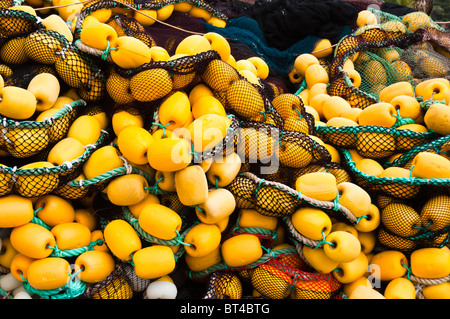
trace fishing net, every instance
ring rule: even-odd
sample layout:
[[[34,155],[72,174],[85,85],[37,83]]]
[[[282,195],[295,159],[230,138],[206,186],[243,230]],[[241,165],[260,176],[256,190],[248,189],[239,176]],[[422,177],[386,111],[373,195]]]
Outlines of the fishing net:
[[[318,126],[316,129],[317,135],[325,142],[339,148],[352,149],[356,149],[360,155],[367,158],[380,159],[386,158],[396,153],[406,152],[413,148],[431,142],[440,136],[432,131],[424,132],[417,132],[407,129],[398,129],[394,127],[389,128],[376,126],[345,126],[341,127],[325,126]]]
[[[449,242],[449,227],[446,215],[448,214],[448,195],[442,192],[435,192],[435,194],[426,194],[419,200],[407,202],[403,201],[390,203],[381,211],[382,217],[381,227],[377,230],[380,247],[384,247],[407,252],[413,252],[414,250],[426,247],[443,247]]]
[[[57,32],[46,30],[38,30],[28,35],[25,40],[25,51],[30,60],[43,64],[46,64],[54,67],[58,76],[61,80],[61,83],[65,83],[68,87],[76,89],[79,96],[86,101],[100,101],[105,94],[105,75],[101,65],[98,61],[94,61],[90,55],[80,50],[74,46],[73,42],[69,42],[64,36]]]
[[[132,299],[134,294],[133,287],[132,277],[129,277],[129,272],[128,265],[122,262],[117,262],[113,271],[107,278],[100,282],[95,284],[87,284],[83,293],[82,298],[93,299]]]
[[[250,270],[234,272],[229,270],[216,271],[210,276],[206,294],[202,297],[205,299],[234,299],[249,298],[253,299],[257,298],[284,299],[288,298],[293,299],[331,299],[337,296],[341,283],[334,279],[331,274],[321,274],[312,272],[308,272],[306,265],[296,252],[295,248],[284,249],[286,252],[282,254],[277,254],[271,259]],[[253,290],[252,294],[246,291],[251,290],[246,287],[251,287]]]
[[[115,178],[127,174],[139,174],[144,176],[151,186],[155,183],[154,178],[146,172],[141,169],[130,164],[128,162],[125,158],[121,156],[123,162],[123,166],[108,171],[90,179],[76,179],[79,175],[72,176],[72,178],[67,180],[63,183],[61,183],[54,189],[54,193],[66,199],[73,200],[80,199],[89,195],[98,193],[104,190],[110,181]]]
[[[86,105],[85,101],[80,100],[68,104],[51,117],[43,121],[35,121],[29,120],[19,121],[10,119],[6,117],[0,117],[2,133],[1,149],[16,158],[27,158],[40,153],[57,142],[65,136],[70,126]]]
[[[253,209],[266,216],[285,217],[290,217],[299,207],[307,206],[318,207],[343,220],[354,225],[357,223],[357,218],[345,207],[340,204],[337,199],[334,201],[319,201],[304,195],[298,191],[284,184],[278,182],[274,182],[260,178],[256,175],[249,172],[243,172],[235,178],[231,184],[226,187],[231,191],[236,199],[237,208],[249,209]]]
[[[328,94],[343,97],[354,107],[363,109],[372,104],[379,102],[378,96],[382,89],[392,84],[402,81],[409,82],[414,86],[423,80],[435,77],[447,77],[449,68],[446,53],[449,49],[448,44],[448,33],[433,22],[429,16],[417,12],[409,13],[405,16],[399,17],[372,9],[368,9],[376,14],[379,19],[379,24],[366,26],[358,29],[351,35],[345,37],[340,41],[335,49],[335,54],[330,71],[330,83],[328,87]],[[344,61],[353,56],[355,69],[361,76],[361,82],[360,86],[355,86],[348,75],[342,68]]]
[[[428,179],[415,177],[411,176],[407,177],[382,177],[367,174],[358,169],[348,150],[344,149],[340,149],[345,163],[344,165],[357,183],[369,191],[373,192],[377,192],[397,198],[402,199],[408,199],[416,197],[419,193],[421,194],[426,190],[432,190],[437,191],[441,189],[447,189],[450,181],[446,178],[432,178]],[[415,156],[421,152],[430,152],[440,154],[446,154],[448,147],[448,137],[440,137],[429,142],[412,148],[408,151],[401,154],[393,160],[381,160],[380,163],[384,168],[393,167],[399,167],[411,171],[412,169],[412,162]]]
[[[69,161],[57,166],[29,168],[21,168],[17,160],[15,160],[9,164],[7,160],[4,161],[5,164],[0,167],[1,171],[1,194],[4,195],[15,193],[25,197],[36,197],[51,193],[60,187],[76,178],[80,173],[83,165],[95,149],[103,145],[108,137],[108,133],[103,133],[95,143],[86,147],[84,153],[76,159]],[[30,157],[26,158],[27,163],[39,162],[44,153],[40,151],[36,158]]]

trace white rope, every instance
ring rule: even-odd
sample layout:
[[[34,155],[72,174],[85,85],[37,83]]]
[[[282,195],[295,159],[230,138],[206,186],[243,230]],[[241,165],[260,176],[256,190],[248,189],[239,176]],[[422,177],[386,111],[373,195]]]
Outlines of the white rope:
[[[62,164],[67,166],[67,169],[70,170],[73,166],[72,162],[70,161],[65,161],[67,162],[63,162]]]
[[[415,276],[411,274],[409,276],[410,280],[427,286],[434,285],[443,284],[441,283],[449,282],[450,280],[450,275],[444,276],[446,277],[436,278],[423,278]]]
[[[126,168],[126,174],[131,174],[133,169],[133,168],[128,162],[125,157],[121,156],[118,157],[121,158],[124,163],[124,165]]]

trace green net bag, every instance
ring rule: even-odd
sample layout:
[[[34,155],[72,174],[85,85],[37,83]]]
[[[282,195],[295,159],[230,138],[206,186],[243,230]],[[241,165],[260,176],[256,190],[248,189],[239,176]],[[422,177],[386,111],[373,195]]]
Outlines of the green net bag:
[[[54,67],[55,71],[62,83],[71,88],[75,89],[79,96],[86,101],[98,101],[102,99],[106,93],[105,90],[105,74],[100,63],[96,61],[88,54],[80,50],[64,36],[58,32],[46,30],[41,28],[27,35],[24,45],[25,53],[30,60],[42,64]]]
[[[1,17],[1,21],[2,31],[0,35],[3,43],[7,42],[8,39],[25,36],[30,33],[42,28],[35,17],[29,13],[21,11],[8,9],[10,3],[5,1],[0,9],[2,18]],[[8,8],[4,7],[8,6]],[[14,5],[13,3],[10,4]]]
[[[249,172],[243,172],[235,178],[231,184],[227,188],[232,192],[236,199],[237,207],[247,209],[254,209],[263,215],[269,216],[284,217],[291,216],[297,209],[303,205],[311,206],[321,208],[325,210],[335,211],[339,215],[353,224],[356,224],[357,218],[345,207],[336,201],[324,201],[316,200],[302,194],[296,190],[284,184],[263,179]]]
[[[57,166],[27,166],[30,168],[24,168],[16,166],[18,162],[14,162],[11,166],[1,165],[1,177],[2,195],[13,193],[26,197],[36,197],[51,193],[61,186],[70,181],[80,174],[80,170],[82,166],[96,147],[102,146],[107,137],[107,133],[103,133],[96,143],[87,147],[82,155],[75,159]],[[27,158],[28,161],[33,158]],[[40,162],[39,158],[36,162]],[[42,157],[42,154],[37,155]],[[32,164],[33,162],[27,163]]]
[[[448,60],[445,54],[448,50],[447,43],[447,32],[437,25],[427,16],[419,13],[411,14],[401,17],[397,17],[373,10],[380,19],[379,25],[371,25],[360,28],[351,35],[343,38],[336,47],[335,54],[330,71],[330,83],[328,89],[329,95],[337,95],[346,99],[354,107],[363,108],[380,101],[378,97],[382,89],[394,83],[405,81],[414,85],[425,79],[440,76],[447,76]],[[361,77],[361,83],[356,85],[352,82],[352,78],[342,68],[344,61],[350,57],[354,58],[354,65]],[[435,47],[439,49],[440,53],[436,52]],[[422,47],[418,51],[418,45]],[[422,50],[426,44],[427,48]],[[421,63],[423,67],[418,67]]]
[[[79,100],[68,104],[55,114],[45,120],[41,121],[26,120],[22,121],[13,120],[6,117],[0,117],[2,133],[1,149],[10,155],[16,158],[26,158],[38,154],[57,142],[65,136],[71,124],[86,106],[86,102]]]
[[[227,261],[221,257],[217,259],[215,264],[203,269],[199,269],[198,266],[192,269],[186,258],[186,265],[185,272],[190,279],[201,282],[207,281],[212,275],[218,271],[232,271],[236,273],[252,270],[259,265],[265,263],[269,260],[283,254],[289,254],[293,252],[292,250],[284,249],[276,250],[272,250],[277,239],[277,231],[261,227],[244,227],[239,225],[239,217],[232,216],[226,228],[223,232],[223,239],[224,241],[238,235],[246,234],[255,236],[261,244],[262,252],[261,256],[255,260],[244,265],[236,266],[227,264]]]
[[[356,149],[359,154],[364,157],[376,159],[381,159],[389,157],[394,154],[408,151],[412,148],[420,145],[428,143],[440,136],[436,133],[431,131],[425,132],[418,132],[408,129],[399,129],[396,127],[389,128],[377,126],[344,126],[340,127],[328,126],[316,126],[317,135],[325,142],[339,148],[352,149]]]
[[[381,210],[382,221],[380,227],[377,231],[378,240],[380,245],[379,248],[392,249],[408,252],[412,252],[418,249],[428,247],[442,248],[449,242],[449,227],[446,219],[448,195],[442,192],[436,192],[433,194],[425,194],[423,198],[407,202],[403,200],[390,203]]]
[[[448,146],[448,137],[441,137],[424,144],[414,147],[408,151],[400,154],[393,159],[389,160],[382,160],[378,162],[385,168],[395,167],[404,169],[405,174],[401,176],[395,177],[384,176],[384,177],[367,174],[356,167],[356,164],[349,151],[345,149],[340,149],[343,156],[344,166],[348,168],[349,173],[353,176],[358,184],[372,192],[379,192],[386,195],[401,199],[407,199],[416,197],[419,193],[425,189],[433,189],[438,190],[444,188],[446,190],[449,182],[447,178],[419,178],[412,176],[413,160],[415,156],[421,152],[428,152],[446,154]]]
[[[157,189],[154,184],[155,182],[152,175],[138,167],[129,164],[125,158],[121,156],[123,162],[123,166],[108,171],[90,179],[77,179],[78,175],[74,176],[70,179],[60,184],[55,188],[54,193],[64,198],[72,200],[80,199],[86,196],[99,193],[104,190],[109,182],[115,178],[127,174],[139,174],[144,176],[149,183],[151,189]],[[157,195],[163,192],[151,191]]]

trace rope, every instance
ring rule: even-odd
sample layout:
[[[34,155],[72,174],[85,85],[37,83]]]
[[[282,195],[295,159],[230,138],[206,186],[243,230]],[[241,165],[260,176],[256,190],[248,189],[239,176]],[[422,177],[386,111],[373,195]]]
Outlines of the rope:
[[[252,173],[248,172],[244,172],[240,175],[247,177],[257,183],[259,188],[263,183],[266,186],[272,186],[277,188],[293,196],[294,197],[304,201],[312,205],[312,206],[319,207],[325,209],[334,209],[336,206],[354,225],[356,222],[356,218],[349,209],[340,204],[336,205],[333,201],[322,201],[318,200],[308,197],[293,189],[281,183],[270,181],[265,180],[261,179]]]
[[[197,222],[194,223],[181,234],[176,230],[175,231],[176,235],[173,239],[169,240],[165,240],[155,237],[148,233],[139,225],[138,221],[131,213],[128,208],[129,207],[122,207],[122,212],[125,220],[130,223],[130,224],[141,238],[150,243],[171,246],[180,246],[180,248],[175,255],[178,256],[184,254],[184,249],[181,249],[185,246],[189,246],[191,245],[182,241],[185,237],[188,231],[199,223]]]
[[[68,250],[62,250],[58,248],[56,242],[55,243],[55,247],[47,246],[48,247],[54,250],[53,251],[50,255],[50,256],[54,257],[58,257],[62,258],[78,256],[85,252],[93,250],[95,245],[102,245],[104,240],[100,239],[99,240],[91,242],[88,246],[81,247]]]
[[[291,234],[297,242],[301,243],[310,247],[317,248],[321,245],[320,241],[310,239],[310,238],[304,236],[297,231],[292,223],[291,216],[286,216],[288,217],[283,218]]]
[[[165,127],[169,126],[171,124],[170,122],[166,124],[162,124],[158,122],[152,122],[152,125],[155,125],[161,128],[162,128],[163,132],[163,138],[167,137],[166,136],[166,132]]]
[[[232,267],[228,266],[224,261],[218,263],[205,270],[196,272],[189,270],[188,273],[189,278],[194,279],[201,279],[206,277],[211,274],[221,270],[232,270],[251,269],[255,268],[260,265],[280,256],[285,255],[296,254],[297,252],[295,248],[282,248],[284,249],[270,250],[262,255],[259,259],[252,263],[245,265],[246,266]]]
[[[101,56],[102,60],[108,61],[110,60],[109,55],[110,51],[115,50],[117,50],[117,48],[110,48],[110,43],[111,42],[107,41],[107,45],[106,49],[102,52]]]
[[[59,288],[54,289],[44,290],[37,289],[31,286],[27,280],[21,275],[24,282],[23,285],[27,292],[33,295],[37,295],[44,299],[73,299],[83,294],[86,288],[86,283],[82,281],[78,278],[78,273],[82,270],[80,270],[72,274],[68,274],[69,278],[67,284]]]

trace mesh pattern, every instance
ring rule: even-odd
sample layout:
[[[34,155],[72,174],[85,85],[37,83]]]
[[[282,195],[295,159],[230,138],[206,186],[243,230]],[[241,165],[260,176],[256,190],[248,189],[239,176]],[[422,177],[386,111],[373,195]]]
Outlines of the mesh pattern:
[[[57,193],[62,197],[68,199],[79,199],[85,196],[90,193],[95,193],[103,191],[107,185],[113,178],[127,174],[131,173],[142,174],[149,181],[149,185],[152,185],[154,183],[153,178],[148,175],[147,173],[124,162],[124,166],[120,167],[99,175],[91,179],[77,181],[73,179],[78,176],[79,175],[73,176],[72,179],[68,180],[64,183],[61,183],[55,191]]]
[[[396,153],[406,152],[413,148],[424,144],[437,138],[438,134],[431,132],[420,133],[410,130],[396,129],[395,127],[389,128],[373,126],[348,126],[344,127],[318,126],[316,129],[317,135],[325,142],[339,148],[356,149],[359,154],[364,157],[378,159],[386,158]]]
[[[79,109],[83,108],[86,104],[82,101],[76,101],[64,107],[61,111],[56,114],[48,121],[14,121],[0,116],[0,127],[2,131],[2,140],[0,143],[0,148],[16,158],[21,158],[30,157],[38,154],[45,149],[51,146],[62,138],[67,132],[71,124],[79,113]]]
[[[11,66],[10,70],[5,72],[4,76],[5,86],[15,86],[27,89],[26,88],[33,77],[41,73],[49,73],[57,77],[59,76],[53,66],[39,63],[31,63],[27,63],[13,66]]]
[[[373,175],[368,175],[356,168],[355,164],[347,150],[341,149],[347,169],[351,175],[359,185],[371,192],[382,192],[383,194],[391,196],[395,198],[406,199],[415,197],[419,192],[421,187],[420,183],[425,185],[426,181],[422,181],[414,180],[411,178],[400,177],[396,178],[386,177],[377,177]]]
[[[237,176],[226,188],[234,195],[236,202],[236,208],[253,209],[257,211],[262,215],[278,217],[287,217],[293,214],[299,208],[303,206],[310,206],[319,207],[325,211],[336,217],[352,224],[356,224],[356,219],[343,207],[333,202],[323,201],[317,201],[298,193],[295,189],[283,184],[279,182],[273,182],[260,178],[248,171]]]
[[[76,89],[81,98],[87,101],[98,101],[105,95],[105,85],[106,77],[99,63],[95,62],[91,56],[75,47],[73,43],[69,42],[60,34],[54,31],[38,30],[27,36],[25,40],[25,52],[30,60],[40,63],[54,66],[58,76],[66,85]]]
[[[151,282],[151,280],[138,277],[135,272],[134,268],[129,264],[124,263],[120,266],[122,266],[123,270],[125,273],[129,285],[130,285],[131,289],[133,292],[140,293],[144,291],[148,286]]]
[[[381,19],[381,25],[362,27],[351,35],[343,38],[335,49],[335,57],[330,68],[330,84],[328,88],[329,95],[337,95],[346,99],[351,106],[363,109],[369,105],[379,102],[378,95],[383,88],[400,80],[414,84],[419,81],[438,75],[444,76],[448,75],[448,59],[432,49],[425,50],[414,48],[415,45],[428,41],[448,52],[449,48],[448,35],[426,16],[429,22],[425,23],[419,19],[400,19],[394,16],[373,10]],[[354,86],[347,74],[342,68],[344,61],[355,53],[359,54],[354,64],[355,68],[362,76],[362,82],[360,87]],[[395,21],[405,24],[415,23],[417,27],[409,27],[406,31],[383,27],[390,21]],[[386,55],[388,50],[395,55]],[[416,73],[410,73],[411,69]]]
[[[82,22],[85,17],[94,12],[103,8],[124,8],[140,10],[142,9],[155,10],[159,9],[168,5],[177,3],[178,2],[173,0],[157,1],[138,1],[128,0],[119,2],[111,1],[98,0],[96,1],[91,1],[83,6],[79,19],[76,23],[76,30],[75,34],[77,34],[81,29]],[[189,0],[188,2],[199,8],[205,9],[207,11],[213,16],[226,20],[229,18],[226,15],[218,10],[210,4],[202,0]]]
[[[213,273],[210,277],[206,295],[205,294],[204,299],[241,299],[243,291],[242,283],[237,275],[233,272],[222,271],[218,271]]]
[[[377,177],[373,175],[368,175],[356,168],[355,164],[350,154],[347,149],[341,148],[340,151],[343,156],[344,166],[359,185],[372,192],[380,193],[398,199],[407,199],[416,197],[419,193],[431,189],[433,192],[441,188],[448,189],[450,180],[446,178],[440,178],[424,179],[412,177]],[[412,169],[412,162],[415,156],[421,152],[429,152],[446,154],[448,149],[449,141],[447,135],[414,147],[399,156],[391,162],[386,159],[380,159],[379,162],[384,168],[391,167],[401,167],[410,170]]]
[[[381,215],[381,224],[378,233],[378,238],[381,246],[399,250],[407,252],[411,252],[416,249],[427,247],[436,247],[440,248],[447,244],[449,240],[450,223],[448,219],[448,213],[450,200],[449,196],[441,190],[425,192],[421,198],[415,198],[407,203],[403,201],[398,201],[389,203],[380,211]]]
[[[24,36],[32,32],[43,28],[43,25],[38,23],[37,19],[32,15],[26,12],[15,10],[9,10],[6,8],[0,7],[0,39],[3,41],[14,38]]]
[[[103,145],[108,134],[103,133],[93,147],[88,147],[81,156],[67,163],[57,166],[38,168],[33,168],[23,169],[17,168],[18,161],[16,159],[11,163],[6,162],[9,166],[0,166],[0,175],[2,182],[4,192],[15,193],[25,197],[36,197],[48,194],[77,177],[81,172],[82,165],[87,159],[96,147]],[[43,151],[36,155],[36,157],[30,157],[26,160],[36,161],[43,160],[39,157],[45,156]]]
[[[120,15],[115,15],[106,23],[114,28],[118,35],[123,36],[121,35],[133,37],[138,39],[144,43],[149,47],[156,46],[156,43],[152,36],[147,32],[146,33],[145,28],[134,19],[132,18]]]
[[[86,289],[83,296],[89,299],[133,299],[133,291],[131,287],[129,279],[126,275],[126,271],[123,266],[121,262],[116,262],[116,266],[112,273],[108,277],[102,281],[96,284],[87,284]]]
[[[258,267],[252,274],[252,284],[258,292],[273,299],[283,299],[289,297],[293,299],[331,299],[337,292],[341,285],[331,274],[310,273],[304,270],[304,265],[301,261],[299,255],[292,255],[289,261],[281,259],[275,259]]]
[[[295,183],[298,178],[303,175],[308,173],[319,172],[327,172],[332,174],[335,176],[337,185],[344,182],[353,182],[352,178],[350,174],[344,167],[337,163],[333,162],[326,162],[322,163],[314,163],[307,166],[303,168],[293,170],[291,177],[291,187],[295,188]]]
[[[18,37],[10,39],[3,44],[0,50],[0,57],[3,62],[10,65],[14,65],[21,64],[27,62],[29,58],[24,52],[25,42],[26,37]]]

